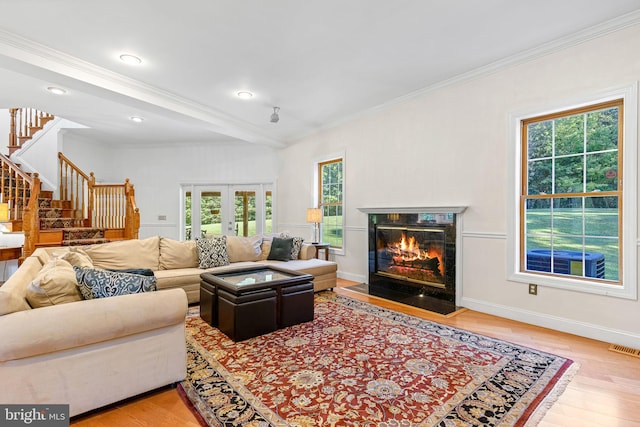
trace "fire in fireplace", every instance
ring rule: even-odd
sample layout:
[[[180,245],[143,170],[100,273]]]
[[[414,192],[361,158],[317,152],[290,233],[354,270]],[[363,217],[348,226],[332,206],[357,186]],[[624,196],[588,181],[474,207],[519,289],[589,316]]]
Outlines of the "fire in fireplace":
[[[438,312],[448,314],[456,310],[456,252],[458,215],[465,209],[453,207],[450,211],[438,210],[432,212],[418,208],[402,208],[398,211],[382,211],[376,208],[362,208],[361,211],[368,213],[369,223],[369,281],[366,288],[369,294]]]
[[[379,274],[418,283],[444,287],[443,273],[444,269],[443,261],[445,237],[443,229],[385,226],[377,226],[376,231],[377,248],[376,253],[378,259],[376,264]]]

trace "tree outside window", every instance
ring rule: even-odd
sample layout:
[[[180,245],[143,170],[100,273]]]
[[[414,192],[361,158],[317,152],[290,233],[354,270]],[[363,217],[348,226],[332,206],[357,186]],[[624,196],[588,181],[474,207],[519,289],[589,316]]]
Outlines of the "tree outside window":
[[[622,135],[623,99],[523,120],[521,124],[522,140],[522,172],[520,199],[520,271],[545,275],[576,276],[586,279],[620,285],[622,266]]]

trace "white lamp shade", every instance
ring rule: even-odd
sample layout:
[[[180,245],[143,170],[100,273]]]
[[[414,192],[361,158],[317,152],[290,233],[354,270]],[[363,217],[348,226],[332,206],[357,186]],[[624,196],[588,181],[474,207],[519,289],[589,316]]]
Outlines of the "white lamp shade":
[[[322,210],[323,209],[317,208],[308,208],[307,211],[307,222],[314,223],[318,223],[322,222],[323,215]]]

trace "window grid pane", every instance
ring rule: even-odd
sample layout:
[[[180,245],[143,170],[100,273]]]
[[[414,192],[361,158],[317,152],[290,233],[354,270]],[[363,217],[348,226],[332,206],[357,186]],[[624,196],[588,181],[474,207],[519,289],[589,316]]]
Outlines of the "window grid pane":
[[[337,159],[332,161],[321,163],[319,167],[319,176],[321,181],[319,185],[320,192],[319,196],[320,206],[323,210],[322,232],[321,239],[324,243],[329,243],[331,247],[338,248],[343,248],[343,222],[342,213],[343,191],[343,163],[342,159]]]
[[[522,247],[521,264],[523,271],[545,274],[567,275],[613,282],[620,285],[621,237],[621,194],[618,183],[620,174],[619,147],[619,118],[622,101],[613,101],[610,106],[595,108],[591,111],[565,112],[543,120],[532,119],[523,123],[526,159],[523,174],[526,184],[523,188],[523,216],[521,222]]]

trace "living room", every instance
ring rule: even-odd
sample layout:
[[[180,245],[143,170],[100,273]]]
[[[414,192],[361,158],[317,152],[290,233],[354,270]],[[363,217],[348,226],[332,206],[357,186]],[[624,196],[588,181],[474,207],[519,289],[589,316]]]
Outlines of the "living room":
[[[132,130],[132,138],[106,143],[96,134],[81,128],[60,133],[57,148],[79,165],[107,181],[121,181],[125,176],[134,183],[141,214],[140,238],[160,235],[177,239],[184,237],[181,194],[184,185],[227,184],[274,184],[277,228],[313,240],[313,228],[305,219],[306,209],[316,204],[317,164],[337,157],[344,159],[344,247],[332,251],[331,259],[338,263],[338,277],[355,282],[366,282],[368,273],[368,217],[360,208],[390,208],[464,206],[461,234],[458,305],[479,312],[637,349],[640,342],[640,303],[637,297],[637,281],[631,298],[538,284],[537,295],[529,295],[529,284],[510,278],[517,193],[515,119],[524,114],[567,108],[604,97],[613,92],[631,94],[626,108],[637,102],[637,82],[640,78],[640,15],[635,12],[621,19],[568,35],[533,49],[495,60],[425,87],[417,87],[381,104],[350,115],[286,144],[243,142],[233,138],[209,141],[198,139],[158,143],[136,143],[137,128]],[[160,109],[150,109],[146,122],[164,118]],[[293,112],[283,107],[279,112],[282,125]],[[637,270],[637,252],[633,256],[625,269]],[[624,237],[637,246],[637,232]],[[2,109],[11,107],[12,100],[3,99]],[[637,131],[634,140],[625,143],[637,146]],[[637,176],[637,167],[626,176]],[[272,111],[264,109],[266,121]]]
[[[373,111],[337,127],[321,131],[283,149],[233,142],[212,144],[182,141],[178,144],[143,145],[126,142],[108,144],[85,137],[82,130],[63,135],[61,144],[66,155],[98,176],[118,181],[126,176],[134,183],[141,212],[141,237],[159,235],[180,238],[180,184],[233,183],[276,183],[277,228],[312,239],[313,231],[305,216],[307,207],[314,206],[315,168],[318,162],[341,156],[345,158],[345,247],[331,256],[339,265],[339,277],[365,283],[367,276],[367,217],[358,207],[465,206],[462,250],[464,282],[460,305],[468,308],[617,344],[632,346],[640,340],[640,312],[637,299],[626,299],[540,286],[536,297],[528,295],[528,285],[508,280],[506,262],[508,258],[507,233],[513,206],[509,206],[510,169],[513,165],[510,117],[522,111],[574,102],[633,82],[639,77],[632,58],[639,28],[635,25],[579,43],[567,42],[570,46],[509,65],[493,65]],[[166,221],[157,221],[159,215],[166,216]]]

